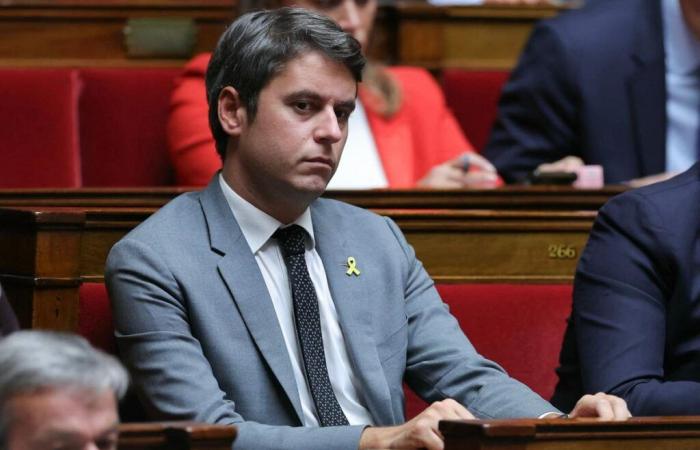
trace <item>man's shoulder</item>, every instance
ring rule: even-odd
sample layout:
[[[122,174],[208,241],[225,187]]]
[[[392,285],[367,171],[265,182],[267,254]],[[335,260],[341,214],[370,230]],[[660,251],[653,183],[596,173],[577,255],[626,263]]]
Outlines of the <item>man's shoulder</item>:
[[[381,242],[381,248],[389,248],[392,242],[404,242],[405,238],[394,222],[389,218],[359,207],[333,199],[321,198],[312,203],[311,211],[315,229],[316,228],[350,240],[376,243]]]
[[[386,224],[386,219],[382,216],[363,208],[341,201],[324,197],[316,200],[311,206],[313,214],[331,220],[345,221],[352,220],[353,222],[358,221],[361,223],[374,224]]]
[[[690,226],[700,220],[700,211],[696,206],[700,201],[700,163],[696,163],[692,168],[668,180],[628,191],[612,198],[601,210],[607,214],[617,214],[629,221],[638,221],[641,217],[634,217],[641,213],[632,213],[639,210],[644,214],[654,214],[664,226],[670,228]]]
[[[162,207],[127,234],[123,239],[144,240],[153,243],[162,241],[171,242],[175,239],[191,234],[201,227],[204,223],[199,200],[200,191],[181,194]]]

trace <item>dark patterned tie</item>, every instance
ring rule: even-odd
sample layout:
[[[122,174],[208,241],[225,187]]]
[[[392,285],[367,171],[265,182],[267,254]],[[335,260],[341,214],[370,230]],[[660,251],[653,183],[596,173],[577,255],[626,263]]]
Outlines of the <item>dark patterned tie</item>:
[[[315,291],[306,266],[304,242],[306,231],[298,225],[292,225],[286,228],[278,229],[273,236],[278,241],[284,258],[291,284],[295,321],[297,332],[301,347],[307,379],[316,408],[321,426],[337,426],[349,424],[333,392],[328,373],[323,345],[318,302]]]

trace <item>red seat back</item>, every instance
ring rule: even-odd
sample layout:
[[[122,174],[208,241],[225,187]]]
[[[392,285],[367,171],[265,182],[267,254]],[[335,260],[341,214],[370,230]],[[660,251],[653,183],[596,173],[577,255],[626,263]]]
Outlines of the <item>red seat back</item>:
[[[77,72],[71,69],[1,69],[0,74],[0,188],[51,187],[77,187],[81,185],[78,134],[77,106],[79,91]]]
[[[481,71],[458,69],[444,69],[443,74],[443,87],[448,105],[455,115],[465,134],[478,151],[482,151],[486,144],[497,113],[497,104],[500,97],[501,90],[509,75],[508,71]]]
[[[167,150],[166,127],[170,97],[174,79],[182,70],[177,68],[149,68],[145,69],[123,68],[81,69],[83,88],[79,108],[83,187],[158,186],[172,184],[173,177]]]
[[[511,376],[527,385],[544,398],[549,399],[553,392],[557,379],[555,371],[566,325],[566,320],[570,314],[572,289],[571,285],[478,284],[462,284],[454,285],[444,284],[437,286],[442,298],[450,307],[450,311],[458,320],[462,329],[480,354],[500,364]],[[412,417],[424,409],[426,404],[412,393],[407,392],[406,411],[408,417]]]
[[[78,328],[77,333],[85,338],[94,346],[111,354],[116,354],[116,347],[110,303],[106,288],[103,283],[84,283],[80,286],[79,293]]]

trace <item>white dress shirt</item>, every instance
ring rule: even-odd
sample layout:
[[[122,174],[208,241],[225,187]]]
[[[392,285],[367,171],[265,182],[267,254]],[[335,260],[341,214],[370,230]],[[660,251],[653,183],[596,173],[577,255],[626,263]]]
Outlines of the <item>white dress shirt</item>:
[[[365,111],[359,99],[354,110],[350,116],[348,124],[349,135],[335,174],[328,184],[327,189],[359,189],[382,188],[388,187],[388,183],[369,124]]]
[[[295,327],[291,290],[286,267],[282,254],[276,241],[271,237],[283,224],[240,197],[225,181],[222,175],[219,175],[219,182],[224,195],[260,269],[272,301],[290,359],[303,411],[303,422],[305,426],[319,426],[315,405],[304,372],[304,365]],[[323,344],[331,385],[341,407],[351,425],[374,424],[360,394],[360,385],[351,365],[321,258],[315,249],[315,241],[310,211],[308,207],[294,223],[304,228],[308,234],[306,245],[305,260],[318,298]]]
[[[666,153],[666,170],[676,172],[686,171],[697,159],[697,151],[700,122],[700,66],[700,42],[686,25],[678,0],[662,0],[662,11],[664,34],[664,46],[666,71],[665,75],[667,91],[666,113],[667,118]]]

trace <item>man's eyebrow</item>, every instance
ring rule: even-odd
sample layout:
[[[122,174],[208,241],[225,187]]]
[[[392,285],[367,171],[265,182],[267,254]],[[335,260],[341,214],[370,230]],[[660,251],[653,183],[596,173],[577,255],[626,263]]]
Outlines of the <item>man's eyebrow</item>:
[[[354,111],[354,110],[356,106],[356,102],[353,98],[353,100],[350,100],[336,103],[336,105],[335,105],[337,108],[349,110],[350,112]]]
[[[315,91],[305,89],[303,90],[295,91],[285,96],[285,99],[288,101],[297,99],[304,98],[320,102],[324,101],[325,98],[317,92]],[[336,103],[336,107],[354,110],[356,102],[355,97],[351,100],[343,101]]]
[[[300,91],[295,91],[285,96],[285,99],[310,98],[309,99],[320,101],[324,98],[321,95],[314,91],[310,90],[298,90]]]

